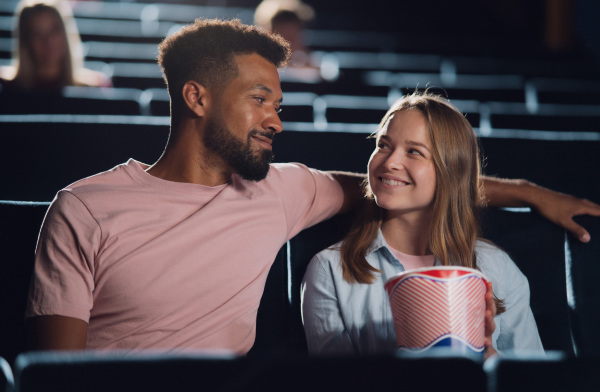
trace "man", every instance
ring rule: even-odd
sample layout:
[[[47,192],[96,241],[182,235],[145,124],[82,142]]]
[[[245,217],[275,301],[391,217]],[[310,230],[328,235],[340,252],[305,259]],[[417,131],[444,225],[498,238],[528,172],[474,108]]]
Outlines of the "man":
[[[200,20],[161,42],[159,58],[171,98],[171,134],[163,155],[151,167],[132,160],[111,170],[80,181],[60,191],[51,206],[41,230],[36,255],[35,269],[26,317],[33,347],[39,349],[140,349],[153,348],[184,349],[222,348],[245,354],[254,342],[257,311],[269,269],[281,245],[300,231],[351,207],[359,198],[358,185],[362,176],[315,171],[299,164],[271,164],[273,136],[283,130],[278,114],[282,100],[278,69],[289,61],[290,47],[282,38],[236,21]],[[571,220],[572,215],[587,213],[600,214],[600,206],[523,182],[486,179],[485,186],[492,205],[532,205],[555,222],[584,234]]]

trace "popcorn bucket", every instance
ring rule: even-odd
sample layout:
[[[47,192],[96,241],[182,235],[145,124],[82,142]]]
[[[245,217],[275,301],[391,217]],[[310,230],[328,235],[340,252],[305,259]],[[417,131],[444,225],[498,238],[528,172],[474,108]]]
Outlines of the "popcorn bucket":
[[[385,286],[390,302],[399,350],[415,353],[423,352],[432,348],[447,348],[461,353],[483,355],[485,330],[485,296],[487,279],[480,271],[466,267],[442,266],[443,267],[423,268],[407,271],[387,280]]]

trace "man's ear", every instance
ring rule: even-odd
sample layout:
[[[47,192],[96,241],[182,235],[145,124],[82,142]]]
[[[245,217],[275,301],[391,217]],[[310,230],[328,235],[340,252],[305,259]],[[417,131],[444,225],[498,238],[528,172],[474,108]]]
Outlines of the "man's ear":
[[[205,115],[208,105],[210,101],[210,95],[207,89],[202,85],[194,81],[189,81],[184,84],[182,91],[182,94],[185,105],[194,113],[199,117],[203,117]]]

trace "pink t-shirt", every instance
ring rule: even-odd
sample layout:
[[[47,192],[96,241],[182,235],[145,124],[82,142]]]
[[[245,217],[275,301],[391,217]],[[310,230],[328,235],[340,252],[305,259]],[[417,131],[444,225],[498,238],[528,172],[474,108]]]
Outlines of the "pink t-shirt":
[[[425,255],[421,256],[417,255],[409,255],[401,252],[393,248],[388,245],[388,247],[392,253],[400,262],[403,266],[406,271],[426,267],[433,267],[435,263],[435,255]]]
[[[266,179],[259,182],[246,181],[235,175],[228,184],[215,187],[165,181],[145,173],[146,165],[131,160],[106,172],[81,180],[60,191],[50,207],[41,230],[36,253],[36,260],[26,316],[59,315],[77,318],[88,322],[88,349],[225,349],[244,354],[252,347],[255,338],[256,316],[268,272],[279,250],[286,241],[302,230],[332,216],[340,209],[343,199],[341,187],[331,176],[299,164],[273,164]]]

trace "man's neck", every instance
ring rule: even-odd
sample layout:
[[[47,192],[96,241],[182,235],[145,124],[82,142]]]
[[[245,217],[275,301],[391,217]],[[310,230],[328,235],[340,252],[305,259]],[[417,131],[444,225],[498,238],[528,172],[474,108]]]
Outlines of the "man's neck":
[[[232,172],[222,159],[204,148],[195,132],[188,132],[182,131],[178,133],[179,137],[172,137],[169,142],[162,156],[151,166],[145,171],[154,176],[168,181],[192,183],[209,186],[217,186],[230,182]]]

